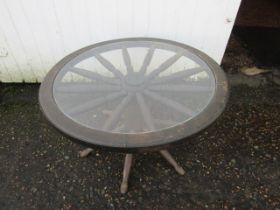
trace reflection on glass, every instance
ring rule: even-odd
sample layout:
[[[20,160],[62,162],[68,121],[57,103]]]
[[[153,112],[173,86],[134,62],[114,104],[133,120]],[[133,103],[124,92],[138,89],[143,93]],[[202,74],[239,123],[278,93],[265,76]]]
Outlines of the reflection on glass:
[[[184,49],[159,42],[141,41],[137,42],[122,42],[101,46],[90,50],[79,55],[64,66],[58,74],[53,87],[53,92],[55,100],[60,110],[67,116],[76,122],[90,128],[111,132],[122,133],[139,133],[155,131],[165,129],[186,122],[199,114],[209,103],[213,95],[215,88],[215,80],[211,70],[201,59]]]

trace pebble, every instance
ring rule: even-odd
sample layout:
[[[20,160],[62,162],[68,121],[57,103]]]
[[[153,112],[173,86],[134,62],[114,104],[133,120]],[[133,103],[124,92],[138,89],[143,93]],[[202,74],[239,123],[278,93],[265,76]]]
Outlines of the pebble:
[[[271,155],[270,154],[266,154],[264,155],[268,158],[271,158]]]
[[[256,145],[255,144],[254,149],[258,150],[259,148],[260,147]]]
[[[33,193],[37,192],[37,188],[33,187],[31,189],[32,194]]]

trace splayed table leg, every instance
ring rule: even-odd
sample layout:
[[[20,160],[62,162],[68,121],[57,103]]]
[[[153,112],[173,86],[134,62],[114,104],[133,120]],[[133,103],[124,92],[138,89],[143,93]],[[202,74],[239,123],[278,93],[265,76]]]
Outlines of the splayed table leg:
[[[177,164],[176,160],[174,159],[170,153],[166,150],[161,150],[160,152],[163,157],[171,164],[178,173],[178,174],[183,175],[185,174],[185,172],[183,168]]]
[[[125,159],[123,173],[123,177],[121,185],[120,190],[122,194],[126,193],[128,189],[128,181],[131,168],[132,163],[132,159],[133,155],[131,154],[126,154]]]
[[[79,156],[81,157],[85,157],[89,155],[93,150],[92,148],[87,148],[81,151],[79,151]]]

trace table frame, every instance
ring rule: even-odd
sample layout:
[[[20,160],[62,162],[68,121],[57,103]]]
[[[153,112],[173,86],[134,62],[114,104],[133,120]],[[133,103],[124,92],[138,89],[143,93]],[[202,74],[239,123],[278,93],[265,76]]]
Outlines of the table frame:
[[[227,102],[229,89],[227,79],[223,71],[217,63],[207,55],[200,51],[184,44],[168,40],[149,38],[128,38],[126,39],[119,39],[95,44],[78,50],[67,56],[55,65],[47,75],[41,85],[39,95],[40,106],[46,118],[50,121],[53,126],[71,138],[72,140],[89,147],[95,146],[106,147],[107,149],[131,153],[132,152],[152,150],[157,150],[165,148],[176,142],[193,136],[213,123],[216,119],[223,111]],[[93,48],[116,42],[123,42],[125,41],[140,41],[163,42],[169,44],[178,46],[187,50],[199,57],[209,66],[212,71],[216,81],[216,90],[213,97],[208,105],[200,114],[184,123],[165,129],[158,131],[136,134],[111,133],[99,130],[87,128],[75,122],[62,113],[57,106],[53,94],[53,83],[58,73],[64,65],[80,54]]]
[[[45,116],[51,124],[61,132],[69,136],[72,140],[89,147],[79,153],[81,157],[85,157],[93,151],[92,147],[98,146],[117,151],[126,152],[124,164],[122,182],[120,188],[121,193],[126,193],[128,188],[128,181],[133,159],[133,152],[159,150],[160,154],[174,167],[178,174],[183,175],[185,174],[184,168],[180,167],[170,153],[166,150],[169,146],[182,140],[193,136],[213,123],[220,115],[224,109],[228,99],[228,83],[224,72],[216,62],[204,53],[198,50],[186,45],[172,41],[152,38],[127,38],[103,42],[83,48],[65,57],[53,67],[44,80],[41,85],[39,95],[39,100],[41,108]],[[53,86],[56,76],[63,67],[65,65],[78,55],[93,48],[117,42],[124,42],[127,41],[139,41],[162,42],[183,48],[194,54],[204,61],[211,69],[215,78],[216,84],[214,95],[207,107],[197,116],[185,122],[163,130],[150,132],[133,134],[125,133],[113,133],[89,128],[75,122],[62,113],[56,104],[53,94]]]

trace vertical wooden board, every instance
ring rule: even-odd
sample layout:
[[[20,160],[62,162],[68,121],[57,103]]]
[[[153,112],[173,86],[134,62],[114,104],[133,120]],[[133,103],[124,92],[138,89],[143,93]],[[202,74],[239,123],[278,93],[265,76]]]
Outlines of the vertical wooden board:
[[[133,1],[123,0],[117,0],[117,27],[118,25],[117,32],[118,36],[123,38],[132,36],[133,32]]]
[[[219,63],[221,62],[231,33],[232,29],[233,26],[236,19],[237,12],[239,8],[241,1],[239,0],[235,0],[233,1],[229,1],[226,5],[225,3],[223,12],[220,17],[216,17],[215,21],[217,22],[217,28],[219,32],[218,37],[219,38],[214,40],[218,41],[219,40],[218,46],[219,46],[216,50],[216,56],[213,58]],[[208,47],[208,49],[209,55],[213,54],[213,48]],[[210,36],[209,40],[213,40],[211,38]],[[219,1],[222,2],[222,0]]]
[[[165,12],[164,17],[168,17],[164,22],[163,34],[166,34],[167,38],[167,39],[176,40],[176,36],[177,36],[176,32],[176,28],[179,27],[185,27],[185,22],[182,26],[178,25],[179,13],[181,12],[185,13],[187,11],[181,11],[181,9],[182,5],[180,3],[182,2],[178,2],[178,4],[175,4],[171,1],[166,1],[165,4],[166,9]]]
[[[30,64],[31,58],[27,54],[24,48],[22,39],[21,38],[20,33],[16,26],[14,22],[15,22],[14,18],[10,12],[10,10],[7,5],[5,1],[2,1],[2,5],[0,8],[0,12],[1,16],[0,21],[0,29],[1,39],[3,42],[3,46],[1,43],[1,46],[7,47],[8,53],[8,58],[3,58],[1,59],[3,63],[6,63],[6,68],[7,68],[12,79],[10,82],[20,82],[24,81],[29,82],[36,82],[37,77],[34,73],[31,65]],[[14,56],[15,60],[13,63],[11,60]]]
[[[23,53],[24,53],[26,58],[25,62],[30,66],[30,70],[35,77],[36,79],[40,80],[43,78],[44,74],[42,70],[42,66],[43,67],[45,63],[42,59],[40,54],[38,51],[38,46],[36,46],[32,32],[25,15],[24,11],[21,6],[21,1],[12,0],[10,1],[3,1],[9,14],[9,16],[12,22],[12,25],[15,29],[17,33],[16,35],[20,40],[21,44],[17,46],[14,46],[14,52],[20,48],[22,48]],[[20,70],[23,71],[22,74],[25,75],[25,71],[21,67],[22,62],[19,62]],[[29,81],[30,74],[29,76],[25,78],[25,81]],[[7,38],[12,42],[12,40],[10,40],[10,34],[7,34]]]
[[[75,27],[74,28],[73,18],[71,12],[71,6],[67,0],[67,2],[59,0],[53,0],[55,15],[56,13],[56,20],[59,26],[60,30],[61,40],[63,44],[63,48],[64,48],[66,53],[69,53],[80,47],[79,44],[79,37],[77,37],[77,33]]]
[[[61,36],[60,27],[60,25],[58,24],[56,15],[54,7],[54,2],[51,0],[47,1],[41,1],[37,3],[35,7],[40,14],[40,22],[37,23],[41,25],[42,25],[43,29],[40,30],[44,30],[45,36],[45,45],[48,45],[48,47],[51,51],[52,56],[55,61],[52,65],[58,61],[66,55],[66,52],[63,44],[63,40]],[[37,16],[32,17],[36,19]],[[39,46],[42,48],[43,44]],[[46,70],[48,70],[47,67]]]
[[[90,38],[89,29],[85,23],[86,23],[87,19],[84,6],[82,2],[74,0],[69,0],[70,12],[69,21],[71,21],[73,25],[72,24],[72,29],[73,31],[76,35],[75,36],[77,40],[81,47],[86,46],[90,44]],[[72,38],[70,36],[71,40],[72,42]]]
[[[191,20],[194,22],[191,30],[193,46],[201,50],[203,50],[203,46],[202,45],[203,41],[208,34],[215,33],[216,28],[212,25],[211,30],[205,30],[206,26],[206,25],[210,24],[211,26],[211,22],[208,20],[215,15],[218,15],[212,13],[217,4],[216,5],[217,0],[208,1],[198,0],[197,3],[195,10],[196,13],[204,14],[199,17],[195,17]]]
[[[39,1],[35,0],[30,0],[26,1],[20,0],[20,4],[23,12],[26,18],[28,29],[30,29],[30,38],[34,39],[34,44],[36,48],[35,49],[38,53],[42,62],[42,68],[44,68],[43,73],[45,74],[47,71],[56,61],[52,52],[56,50],[54,49],[53,48],[53,44],[51,43],[51,39],[49,38],[49,34],[51,33],[43,23],[44,23],[44,21],[40,10],[38,10],[40,3]]]
[[[177,9],[177,15],[176,22],[174,21],[175,26],[174,39],[174,40],[179,41],[184,39],[185,44],[186,43],[191,43],[191,40],[195,39],[194,38],[194,34],[192,33],[194,25],[196,24],[195,18],[197,13],[198,1],[188,0],[178,0]]]
[[[9,82],[11,81],[22,82],[22,79],[23,75],[19,74],[19,69],[16,61],[8,45],[3,33],[2,29],[0,27],[0,44],[2,53],[0,56],[0,81],[3,82]],[[12,68],[12,71],[9,71],[10,68]]]
[[[86,21],[88,28],[89,26],[90,32],[91,42],[94,43],[101,41],[104,41],[106,38],[106,34],[104,34],[104,25],[102,24],[102,20],[101,1],[103,0],[94,0],[96,1],[89,0],[85,0],[85,8],[87,16],[87,21]]]
[[[8,0],[10,1],[6,1],[7,6],[12,17],[14,21],[14,24],[18,31],[22,41],[22,46],[24,49],[29,60],[30,66],[32,66],[32,70],[40,82],[45,75],[44,71],[43,73],[44,68],[43,68],[46,64],[46,62],[42,57],[41,53],[40,53],[38,44],[35,39],[33,33],[33,29],[30,25],[28,20],[26,16],[26,11],[23,9],[21,0]]]
[[[139,34],[139,36],[149,36],[149,30],[150,14],[150,7],[151,0],[143,0],[139,1],[134,1],[132,7],[133,5],[133,20],[132,27],[133,34]]]
[[[149,11],[150,9],[150,15],[148,36],[153,37],[162,37],[161,31],[164,27],[164,13],[166,8],[165,8],[162,0],[155,0],[150,2]]]
[[[118,28],[117,15],[117,11],[118,1],[116,0],[111,0],[109,1],[101,1],[99,7],[100,5],[101,10],[99,11],[103,11],[102,17],[99,21],[101,20],[101,23],[103,27],[104,38],[108,40],[109,39],[112,37],[114,37],[114,38],[119,36],[117,28]]]
[[[3,82],[11,82],[9,81],[13,80],[7,69],[2,60],[0,60],[0,79],[1,77],[0,81]]]

